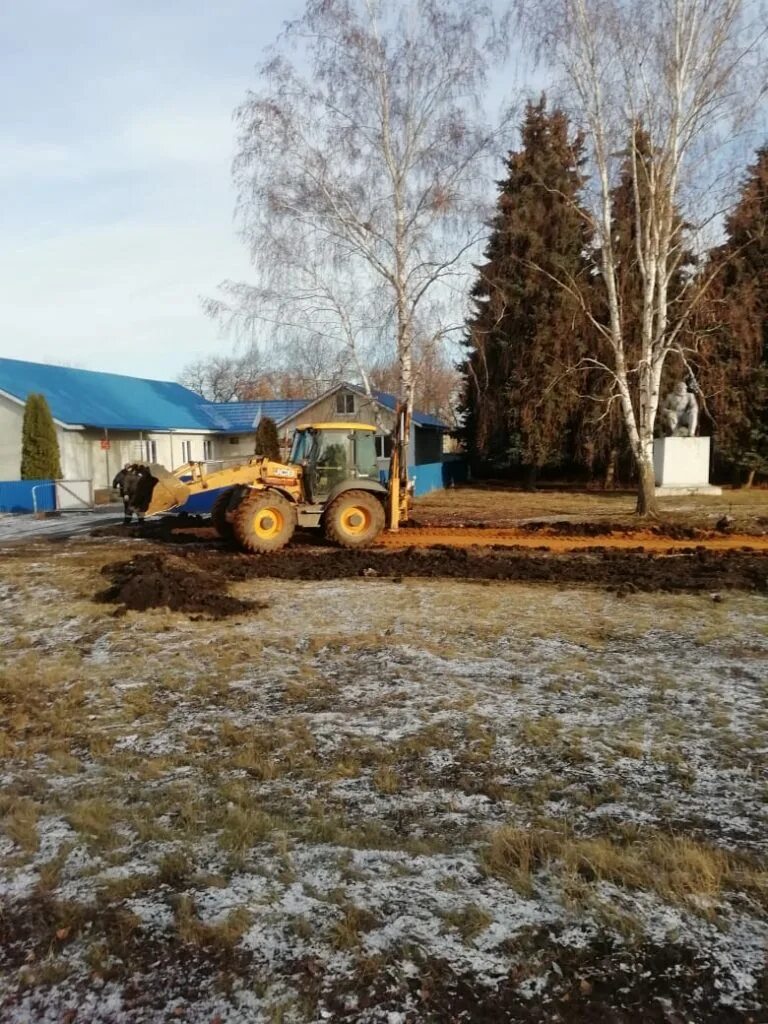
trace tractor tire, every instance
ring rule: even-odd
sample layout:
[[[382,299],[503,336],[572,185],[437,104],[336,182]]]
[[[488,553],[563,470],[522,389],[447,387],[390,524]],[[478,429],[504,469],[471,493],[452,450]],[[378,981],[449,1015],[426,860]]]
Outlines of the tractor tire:
[[[226,489],[216,498],[211,508],[210,514],[215,529],[220,537],[230,542],[234,541],[234,532],[232,524],[227,518],[227,514],[232,512],[248,493],[248,488],[241,486],[235,486]]]
[[[265,492],[255,492],[250,496],[246,496],[238,505],[232,519],[235,540],[245,550],[258,553],[264,553],[279,550],[289,542],[297,526],[297,514],[295,506],[274,490]]]
[[[228,510],[229,504],[234,492],[235,488],[228,488],[221,493],[215,500],[211,508],[210,516],[217,534],[222,538],[226,540],[232,540],[234,536],[232,526],[226,519],[226,513]]]
[[[370,491],[350,489],[338,496],[324,512],[324,528],[326,538],[337,545],[347,548],[359,548],[371,544],[383,530],[385,525],[385,512],[382,502]]]

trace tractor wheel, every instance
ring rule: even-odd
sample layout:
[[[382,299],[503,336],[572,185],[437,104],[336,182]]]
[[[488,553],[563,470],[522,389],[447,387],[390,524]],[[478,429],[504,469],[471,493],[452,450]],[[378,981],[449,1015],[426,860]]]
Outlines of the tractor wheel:
[[[278,550],[283,547],[290,541],[297,524],[297,515],[295,507],[277,492],[267,491],[245,497],[236,508],[232,523],[236,540],[244,549],[254,552],[269,552]]]
[[[381,501],[371,492],[353,489],[344,492],[331,503],[324,513],[324,525],[326,538],[343,547],[350,548],[362,547],[373,542],[385,527],[385,512]]]
[[[231,487],[223,491],[214,501],[210,513],[213,524],[219,536],[231,542],[234,538],[234,533],[232,525],[226,518],[227,512],[236,505],[237,501],[241,500],[243,488]]]

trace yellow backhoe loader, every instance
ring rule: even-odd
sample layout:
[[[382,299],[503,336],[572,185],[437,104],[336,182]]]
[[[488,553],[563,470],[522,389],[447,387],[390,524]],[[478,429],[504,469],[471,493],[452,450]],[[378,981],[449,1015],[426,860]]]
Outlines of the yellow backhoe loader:
[[[384,528],[395,529],[408,518],[408,487],[404,440],[408,436],[409,418],[404,407],[398,409],[387,485],[380,482],[375,449],[376,426],[349,422],[318,423],[296,429],[289,461],[282,464],[257,455],[242,463],[207,473],[206,463],[189,462],[172,473],[156,463],[148,467],[153,483],[146,516],[181,510],[191,496],[209,490],[220,491],[210,511],[217,533],[251,552],[273,552],[288,544],[297,526],[322,529],[329,540],[343,547],[356,548],[371,544]]]

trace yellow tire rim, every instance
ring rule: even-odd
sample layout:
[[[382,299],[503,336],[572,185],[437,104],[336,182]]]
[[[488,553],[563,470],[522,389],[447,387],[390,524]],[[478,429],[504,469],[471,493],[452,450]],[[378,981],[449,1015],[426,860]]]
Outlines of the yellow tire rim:
[[[355,506],[350,506],[341,512],[341,526],[345,533],[349,535],[359,535],[365,532],[369,527],[371,523],[371,516],[369,510],[363,507]]]
[[[261,540],[267,540],[272,539],[280,534],[284,526],[284,519],[280,511],[275,508],[267,507],[259,510],[255,515],[252,522],[253,534]]]

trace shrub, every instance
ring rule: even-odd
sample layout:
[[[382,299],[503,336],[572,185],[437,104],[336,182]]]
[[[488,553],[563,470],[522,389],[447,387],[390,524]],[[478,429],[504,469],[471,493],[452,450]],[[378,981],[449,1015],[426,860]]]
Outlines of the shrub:
[[[274,461],[280,461],[280,449],[277,429],[275,421],[268,417],[262,417],[259,422],[255,436],[255,453]]]
[[[24,414],[22,436],[22,456],[20,474],[22,479],[60,479],[62,475],[60,463],[60,455],[55,426],[47,401],[43,395],[33,393],[27,397]]]

